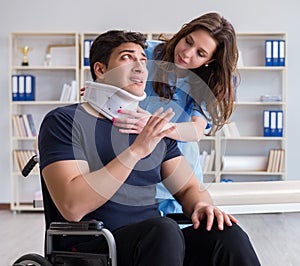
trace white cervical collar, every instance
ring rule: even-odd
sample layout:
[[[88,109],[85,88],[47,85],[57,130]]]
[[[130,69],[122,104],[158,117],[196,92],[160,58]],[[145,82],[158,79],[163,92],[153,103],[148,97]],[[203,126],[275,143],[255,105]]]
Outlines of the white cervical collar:
[[[83,100],[87,101],[94,109],[103,115],[107,118],[111,120],[114,118],[119,116],[118,110],[126,110],[137,111],[138,103],[146,98],[146,94],[144,91],[144,95],[139,97],[129,93],[124,90],[114,86],[96,82],[87,81],[85,84],[85,89],[84,93]]]

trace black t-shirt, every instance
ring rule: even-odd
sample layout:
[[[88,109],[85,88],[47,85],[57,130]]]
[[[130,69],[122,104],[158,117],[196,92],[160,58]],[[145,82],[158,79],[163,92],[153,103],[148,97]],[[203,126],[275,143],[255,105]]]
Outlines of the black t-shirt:
[[[48,165],[54,162],[64,160],[84,160],[88,162],[91,172],[100,169],[128,147],[135,139],[137,135],[133,134],[123,134],[118,132],[118,128],[112,125],[110,120],[97,118],[86,112],[79,103],[78,104],[57,108],[47,114],[42,123],[39,134],[39,141],[38,145],[39,149],[40,165],[41,170]],[[125,225],[141,221],[150,218],[160,216],[155,199],[156,189],[156,184],[161,182],[161,164],[165,161],[181,155],[179,150],[175,141],[168,138],[164,138],[150,155],[138,162],[125,182],[110,200],[94,211],[86,215],[82,220],[89,220],[94,219],[103,221],[105,225],[108,229],[113,230]],[[60,214],[53,202],[46,187],[42,177],[42,184],[46,221],[46,229],[52,221],[64,221],[64,219]]]

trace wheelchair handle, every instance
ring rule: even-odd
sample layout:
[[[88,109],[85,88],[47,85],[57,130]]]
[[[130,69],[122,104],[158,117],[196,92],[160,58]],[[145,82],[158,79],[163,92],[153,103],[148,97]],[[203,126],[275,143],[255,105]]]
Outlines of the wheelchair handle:
[[[25,177],[29,176],[28,175],[38,162],[38,158],[37,155],[33,155],[35,156],[32,156],[30,160],[27,163],[22,170],[22,175]]]

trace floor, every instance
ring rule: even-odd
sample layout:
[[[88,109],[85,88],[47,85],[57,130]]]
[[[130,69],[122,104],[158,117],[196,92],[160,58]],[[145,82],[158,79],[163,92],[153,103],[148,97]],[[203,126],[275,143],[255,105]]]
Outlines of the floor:
[[[300,236],[300,213],[281,213],[279,214],[271,214],[235,215],[238,219],[240,224],[247,232],[251,239],[257,253],[263,266],[300,266],[300,246],[299,242]],[[15,214],[9,211],[0,211],[0,239],[2,240],[0,244],[0,266],[7,266],[12,265],[13,261],[22,255],[28,253],[36,253],[43,254],[43,244],[44,218],[42,213],[19,213]]]

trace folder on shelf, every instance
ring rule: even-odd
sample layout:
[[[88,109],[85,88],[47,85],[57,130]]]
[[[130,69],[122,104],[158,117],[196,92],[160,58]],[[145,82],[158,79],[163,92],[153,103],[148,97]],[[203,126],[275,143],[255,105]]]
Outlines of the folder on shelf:
[[[35,99],[35,77],[32,75],[25,75],[19,74],[17,75],[12,75],[12,100],[15,101],[34,101]]]
[[[266,40],[265,43],[265,65],[267,66],[271,66],[273,65],[272,58],[272,40]]]
[[[279,40],[279,66],[285,66],[285,40]]]
[[[24,101],[25,99],[25,76],[23,75],[19,75],[18,78],[18,100],[20,101]]]
[[[277,40],[273,40],[272,43],[272,65],[275,66],[279,66],[279,41]]]
[[[274,110],[270,111],[270,136],[276,136],[277,128],[277,111],[272,111]]]
[[[266,136],[270,136],[270,111],[268,110],[264,110],[263,113],[263,135]]]
[[[283,136],[283,111],[281,110],[277,110],[276,113],[276,136],[281,137]]]
[[[89,55],[90,49],[92,45],[93,40],[86,40],[88,39],[84,40],[84,66],[89,66]]]
[[[19,100],[18,89],[18,75],[12,75],[12,99],[13,101],[17,101]]]
[[[25,100],[30,101],[34,101],[35,99],[35,77],[32,75],[26,75],[25,78]]]

